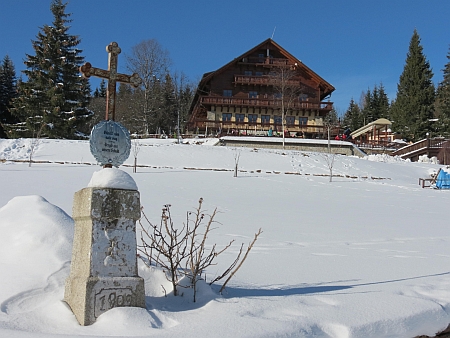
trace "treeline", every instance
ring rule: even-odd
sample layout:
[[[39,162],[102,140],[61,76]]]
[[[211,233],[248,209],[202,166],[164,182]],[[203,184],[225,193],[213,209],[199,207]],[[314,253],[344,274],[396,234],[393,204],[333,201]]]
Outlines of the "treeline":
[[[80,138],[87,137],[94,125],[105,118],[106,84],[103,80],[91,94],[90,82],[80,75],[79,68],[85,61],[78,46],[81,41],[77,36],[69,34],[70,14],[65,13],[67,4],[59,0],[52,0],[50,8],[54,19],[51,25],[43,25],[33,43],[34,55],[26,55],[25,80],[17,79],[14,66],[10,58],[5,56],[0,65],[0,137],[16,138],[23,137]],[[432,81],[433,73],[424,53],[418,32],[415,30],[411,39],[403,71],[398,82],[396,98],[390,102],[382,83],[366,90],[357,103],[353,97],[342,119],[341,126],[354,130],[380,118],[389,119],[392,123],[392,129],[405,139],[415,141],[424,138],[426,134],[450,136],[450,51],[447,57],[449,61],[443,69],[444,77],[436,89]],[[133,47],[129,55],[125,54],[128,72],[138,74],[143,81],[141,86],[135,89],[123,84],[119,86],[116,101],[116,119],[127,127],[131,133],[141,135],[184,132],[189,108],[194,96],[196,85],[183,74],[170,72],[171,62],[168,52],[154,38],[142,42]],[[337,118],[334,109],[327,120]]]
[[[26,54],[25,69],[26,80],[17,79],[14,66],[9,57],[5,56],[0,67],[0,137],[16,138],[21,137],[41,137],[74,139],[87,137],[94,125],[105,118],[106,94],[106,84],[103,80],[92,94],[89,81],[81,76],[79,68],[85,61],[78,46],[81,41],[78,36],[69,34],[70,14],[66,13],[67,4],[59,0],[52,0],[50,7],[54,19],[51,25],[43,25],[33,43],[34,55]],[[155,40],[146,40],[133,47],[130,55],[126,55],[127,71],[138,74],[143,80],[142,86],[136,89],[126,85],[119,85],[116,101],[116,120],[122,123],[133,133],[141,135],[156,133],[173,133],[179,129],[183,132],[189,107],[194,96],[195,86],[184,74],[170,72],[171,61],[168,52]]]
[[[390,102],[387,96],[383,84],[377,85],[363,93],[358,104],[352,98],[342,120],[343,126],[349,128],[353,131],[367,124],[380,118],[386,118],[392,122],[392,130],[408,141],[415,141],[425,138],[428,133],[434,136],[450,137],[450,51],[447,56],[448,61],[443,70],[444,78],[436,89],[432,81],[433,73],[429,63],[426,59],[418,32],[415,30],[411,39],[403,71],[398,82],[396,98]]]

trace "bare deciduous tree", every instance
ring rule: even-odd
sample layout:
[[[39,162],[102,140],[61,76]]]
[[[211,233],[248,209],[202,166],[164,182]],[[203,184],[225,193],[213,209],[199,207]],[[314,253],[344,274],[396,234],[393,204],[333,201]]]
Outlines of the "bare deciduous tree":
[[[238,169],[240,157],[240,150],[235,149],[234,158],[234,164],[235,162],[234,170],[234,177],[237,177],[238,175]]]
[[[327,166],[329,170],[330,176],[330,182],[332,182],[334,162],[335,162],[336,153],[332,152],[331,145],[331,132],[332,130],[337,128],[338,130],[338,135],[339,133],[339,120],[338,120],[336,111],[334,109],[325,117],[324,124],[324,125],[327,131],[328,147],[328,153],[324,153],[323,156],[325,160]]]
[[[142,80],[143,100],[142,117],[144,125],[145,131],[148,135],[150,128],[151,114],[155,112],[162,99],[160,92],[160,83],[169,72],[169,67],[172,63],[168,51],[162,47],[156,39],[148,39],[150,40],[145,40],[134,46],[132,49],[131,55],[127,55],[127,66],[128,70],[139,75]]]
[[[46,124],[42,122],[40,125],[38,130],[36,131],[35,129],[33,132],[33,136],[30,140],[29,151],[29,166],[30,168],[32,164],[32,160],[36,150],[41,140],[41,135],[43,130],[46,125]]]
[[[333,169],[336,155],[336,153],[330,152],[329,153],[325,153],[324,152],[323,157],[325,160],[327,168],[328,168],[330,177],[329,182],[332,182],[333,173]]]
[[[196,89],[196,85],[188,80],[187,76],[183,73],[174,73],[172,76],[173,94],[172,94],[174,102],[173,109],[176,114],[176,127],[178,143],[182,142],[181,141],[181,132],[184,128],[186,122],[188,118],[189,110],[192,102],[194,98],[194,94]]]
[[[298,100],[301,93],[302,87],[297,72],[297,65],[289,65],[286,59],[286,64],[279,64],[273,68],[270,77],[271,83],[273,84],[274,90],[277,94],[276,97],[279,101],[281,106],[281,116],[283,140],[283,150],[285,147],[286,114],[294,102]]]
[[[140,145],[137,139],[136,139],[132,141],[132,151],[134,159],[133,172],[134,173],[138,172],[137,171],[137,161],[138,155],[140,151]]]

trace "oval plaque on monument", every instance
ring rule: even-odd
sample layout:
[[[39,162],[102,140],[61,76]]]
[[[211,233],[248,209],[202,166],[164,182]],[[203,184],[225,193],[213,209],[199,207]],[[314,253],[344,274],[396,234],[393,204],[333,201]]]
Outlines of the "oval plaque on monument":
[[[109,120],[105,120],[94,126],[91,132],[90,139],[90,149],[92,154],[101,165],[105,165],[109,164],[113,166],[117,167],[124,163],[129,156],[131,147],[130,135],[128,131],[124,126],[117,122]]]

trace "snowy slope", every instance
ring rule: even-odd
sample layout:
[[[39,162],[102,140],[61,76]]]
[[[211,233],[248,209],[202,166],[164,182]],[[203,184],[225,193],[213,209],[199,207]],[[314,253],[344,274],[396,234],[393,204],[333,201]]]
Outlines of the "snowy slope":
[[[41,140],[33,159],[44,163],[29,164],[10,160],[26,160],[29,156],[29,140],[0,140],[0,164],[2,193],[0,197],[0,272],[0,337],[94,336],[229,337],[411,337],[421,334],[431,335],[446,328],[450,321],[450,287],[448,218],[445,211],[450,201],[450,192],[419,188],[418,180],[439,169],[438,164],[410,163],[394,158],[375,157],[370,160],[336,155],[333,182],[329,182],[329,169],[323,154],[292,151],[215,147],[205,144],[177,144],[170,140],[139,140],[138,173],[134,174],[128,165],[120,168],[134,177],[141,194],[141,202],[148,217],[157,224],[163,204],[170,203],[175,221],[181,223],[187,211],[196,207],[199,197],[204,197],[204,206],[210,213],[217,206],[219,226],[211,235],[210,241],[222,246],[232,239],[247,244],[260,227],[264,230],[247,261],[221,296],[217,292],[219,287],[203,285],[199,303],[193,303],[187,291],[183,297],[164,296],[161,285],[171,288],[159,270],[150,271],[142,266],[140,274],[146,279],[147,310],[118,308],[104,314],[91,327],[80,327],[63,301],[64,281],[69,272],[70,248],[73,224],[70,218],[74,192],[88,185],[95,171],[99,171],[85,141]],[[237,247],[225,254],[219,264],[206,271],[207,278],[212,278],[233,260]],[[240,154],[238,178],[233,177],[235,154]],[[134,163],[131,155],[125,165]]]

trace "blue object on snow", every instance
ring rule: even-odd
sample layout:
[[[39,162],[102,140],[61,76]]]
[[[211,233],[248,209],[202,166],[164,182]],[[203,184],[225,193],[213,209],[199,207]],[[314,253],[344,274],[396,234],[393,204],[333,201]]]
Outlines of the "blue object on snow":
[[[450,189],[450,173],[447,172],[443,170],[440,170],[436,181],[436,187],[439,189]]]

